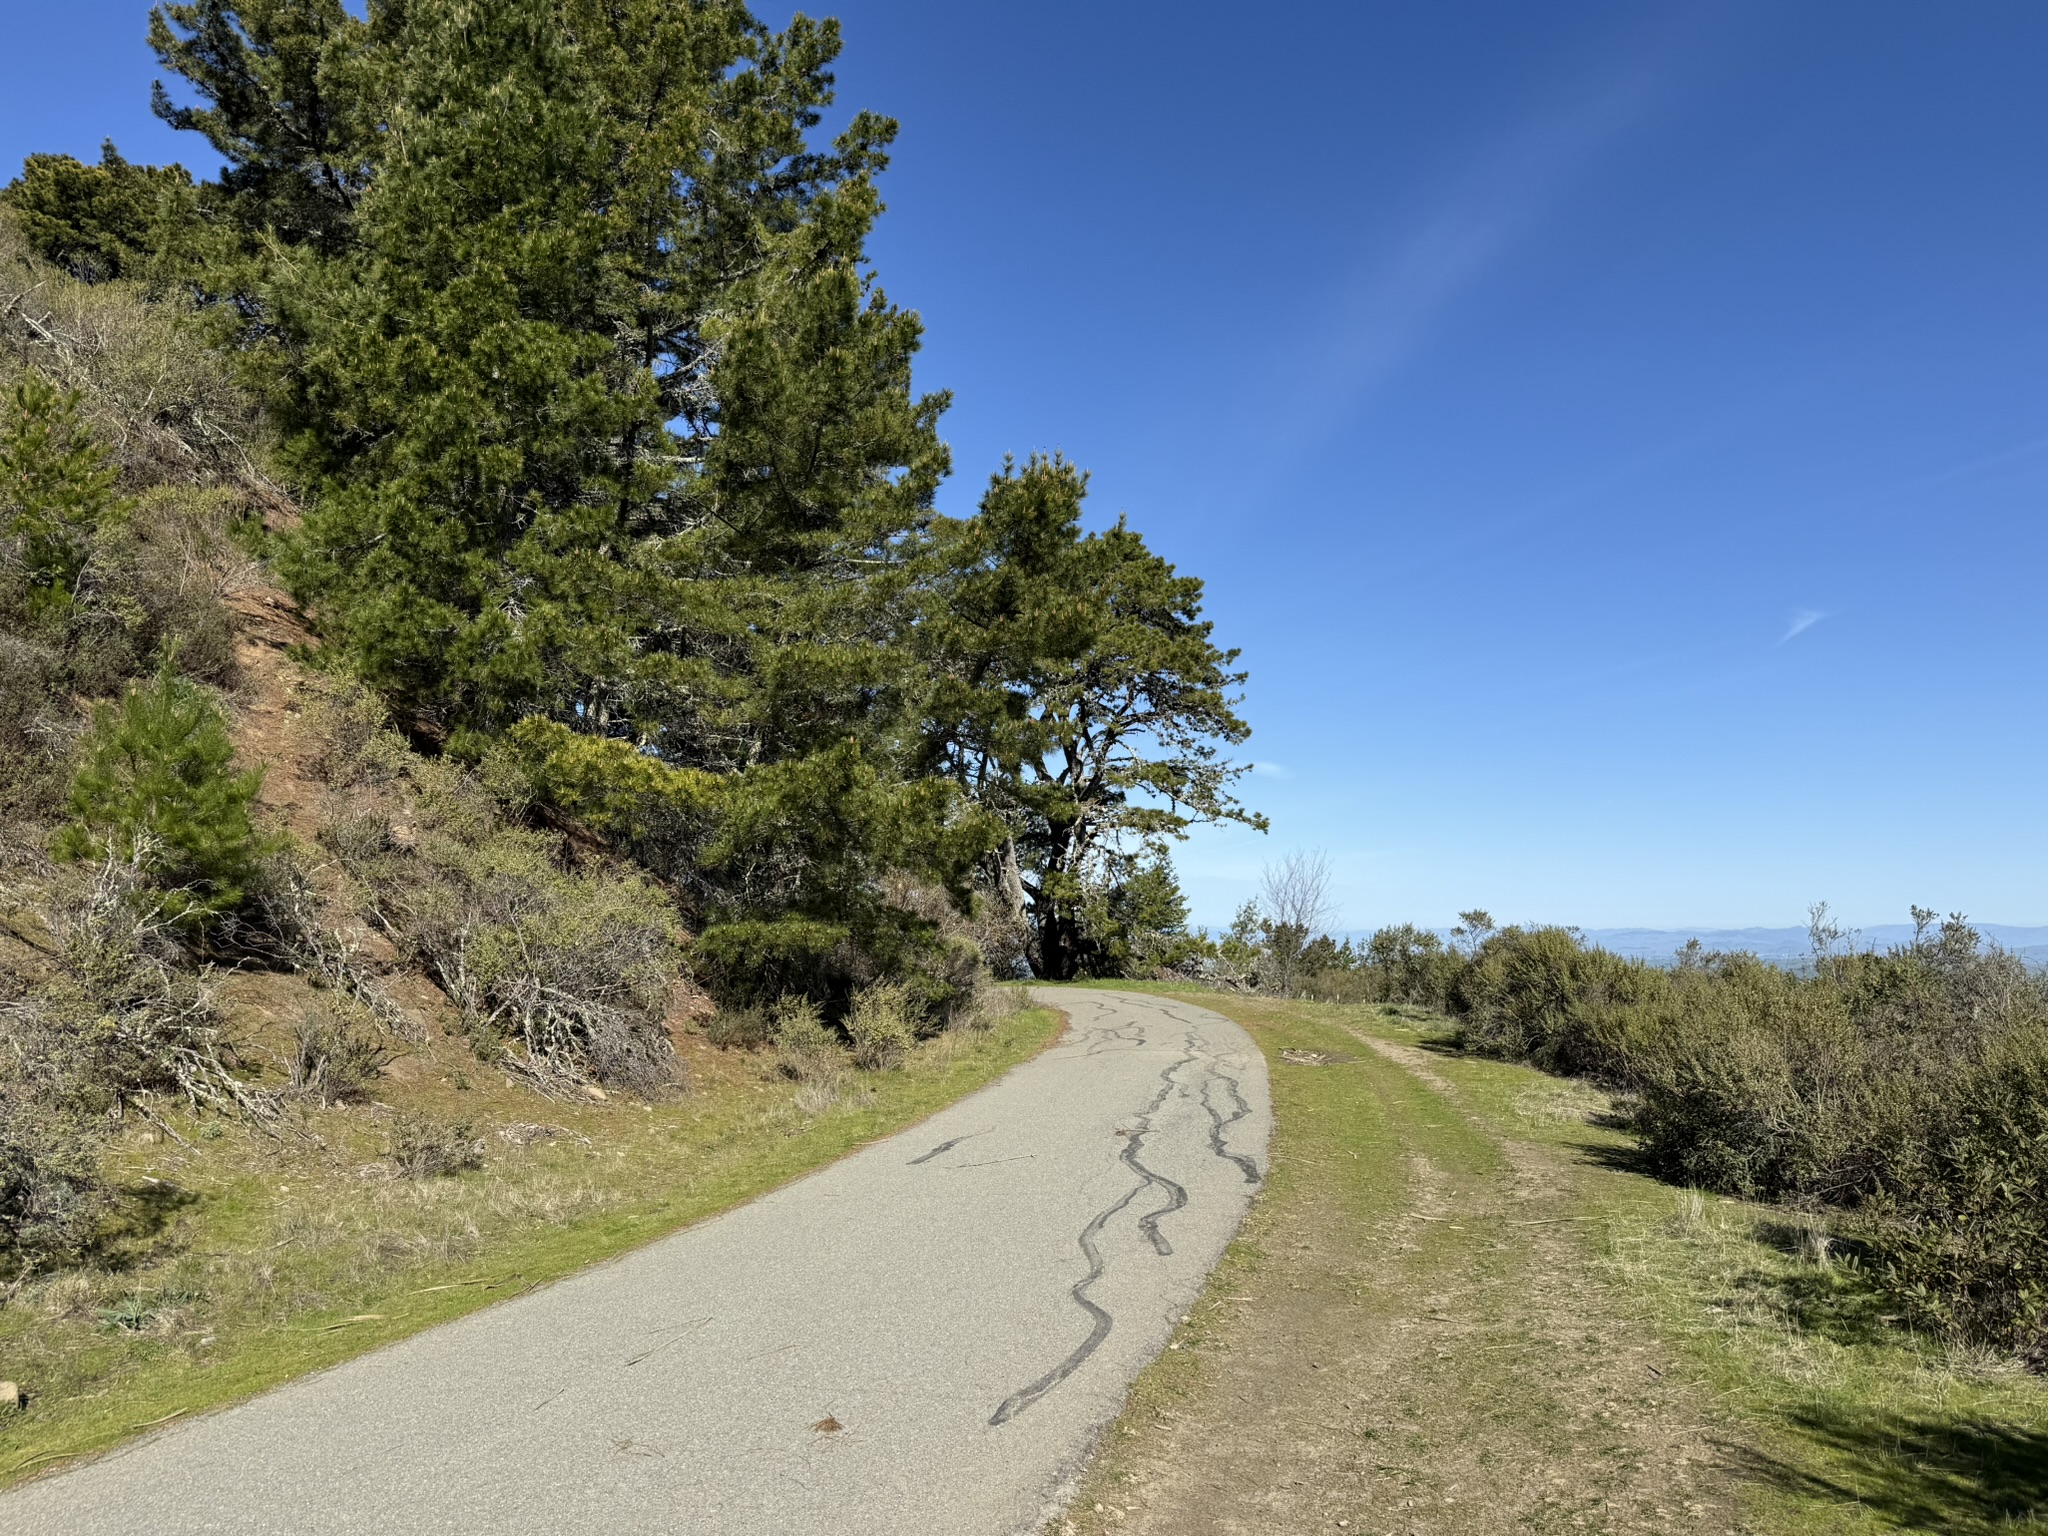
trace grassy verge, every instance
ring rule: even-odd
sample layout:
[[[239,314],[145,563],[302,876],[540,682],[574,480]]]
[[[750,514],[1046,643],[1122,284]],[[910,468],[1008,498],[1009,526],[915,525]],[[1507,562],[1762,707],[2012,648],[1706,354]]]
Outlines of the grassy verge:
[[[956,1032],[921,1045],[900,1070],[857,1075],[837,1091],[788,1084],[765,1053],[720,1052],[686,1041],[693,1091],[667,1104],[546,1102],[480,1069],[455,1042],[443,1041],[388,1067],[379,1106],[315,1113],[306,1141],[264,1141],[237,1127],[183,1146],[134,1132],[116,1149],[128,1225],[97,1267],[25,1285],[0,1312],[0,1373],[32,1394],[28,1411],[0,1421],[0,1485],[45,1470],[168,1419],[218,1406],[529,1289],[747,1200],[939,1109],[1031,1056],[1058,1034],[1058,1015],[1029,1009],[984,1032]],[[395,1110],[468,1126],[487,1150],[482,1168],[452,1177],[396,1179],[387,1160]]]
[[[1261,1201],[1171,1350],[1141,1378],[1063,1525],[1070,1531],[1366,1530],[1411,1532],[1724,1530],[1781,1533],[1986,1532],[2048,1528],[2048,1384],[1996,1359],[1956,1354],[1893,1327],[1852,1262],[1787,1213],[1672,1189],[1629,1171],[1627,1136],[1598,1122],[1606,1101],[1578,1084],[1433,1048],[1443,1023],[1423,1015],[1212,996],[1202,1001],[1246,1024],[1271,1063],[1276,1115],[1273,1176]]]

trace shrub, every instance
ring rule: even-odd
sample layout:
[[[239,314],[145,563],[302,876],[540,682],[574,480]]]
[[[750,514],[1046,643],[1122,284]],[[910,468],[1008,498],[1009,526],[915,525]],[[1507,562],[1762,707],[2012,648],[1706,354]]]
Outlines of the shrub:
[[[392,1056],[392,1052],[371,1034],[354,1030],[347,1021],[324,1009],[307,1013],[297,1028],[293,1055],[289,1063],[290,1087],[294,1093],[318,1100],[323,1106],[364,1097]]]
[[[756,1006],[722,1006],[704,1023],[704,1035],[710,1043],[722,1049],[755,1049],[767,1044],[774,1034],[774,1023],[767,1010]]]
[[[1465,962],[1463,956],[1448,946],[1438,934],[1406,924],[1382,928],[1371,935],[1364,948],[1361,970],[1376,982],[1370,1001],[1440,1007],[1446,1004]]]
[[[1207,947],[1202,939],[1189,932],[1187,904],[1170,859],[1161,853],[1148,862],[1126,861],[1111,876],[1089,886],[1080,905],[1080,973],[1101,978],[1148,978],[1203,957]]]
[[[81,578],[70,616],[67,644],[73,687],[90,694],[114,693],[121,681],[147,671],[155,657],[174,654],[180,672],[223,687],[235,679],[234,625],[222,599],[255,579],[257,567],[237,541],[248,510],[243,497],[230,491],[161,486],[142,493],[121,518],[103,524]]]
[[[302,683],[296,732],[307,771],[332,788],[343,789],[365,783],[387,783],[399,777],[411,756],[403,740],[390,729],[385,705],[368,689],[355,679],[315,673]]]
[[[47,840],[28,829],[58,815],[68,783],[68,761],[76,733],[72,712],[63,696],[62,658],[49,646],[38,644],[26,635],[0,627],[0,827],[12,825],[21,834],[0,838],[0,861],[13,862]],[[7,605],[0,596],[0,611]]]
[[[1666,1177],[1752,1198],[1850,1199],[1869,1185],[1871,1154],[1896,1116],[1887,1102],[1887,1077],[1874,1063],[1839,994],[1746,956],[1733,956],[1677,972],[1660,1026],[1633,1039],[1621,1078],[1638,1096],[1634,1119],[1647,1163]]]
[[[772,1013],[773,1036],[777,1049],[780,1068],[785,1075],[803,1081],[821,1080],[838,1074],[842,1057],[837,1038],[824,1022],[821,1008],[811,999],[794,995],[787,995],[777,1002]]]
[[[74,280],[38,256],[24,238],[13,210],[0,209],[0,381],[10,382],[32,367],[65,390],[79,392],[84,419],[131,491],[157,484],[200,485],[255,481],[269,435],[260,410],[207,334],[217,316],[201,312],[186,293],[168,291],[151,296],[129,283],[92,285]]]
[[[538,1082],[592,1080],[652,1092],[671,1082],[673,1046],[662,1024],[679,943],[673,915],[660,893],[642,880],[615,872],[564,872],[555,864],[549,839],[507,830],[475,850],[442,848],[441,884],[420,910],[437,971],[467,1014],[478,1037],[506,1048],[505,1060]]]
[[[392,851],[396,845],[390,817],[373,810],[342,812],[320,826],[316,834],[320,843],[335,855],[346,868],[355,869],[367,867],[377,858]]]
[[[669,991],[680,969],[680,932],[668,897],[644,879],[604,863],[565,869],[561,839],[504,825],[495,801],[474,778],[452,765],[409,758],[403,766],[415,825],[408,843],[374,848],[366,837],[350,848],[349,864],[372,920],[425,968],[460,1009],[478,1053],[547,1092],[572,1091],[596,1082],[651,1093],[675,1086],[678,1071],[665,1021]]]
[[[855,993],[845,1023],[855,1064],[865,1070],[884,1070],[899,1065],[916,1041],[916,1030],[906,989],[899,983],[875,982]]]
[[[196,200],[191,175],[180,166],[138,166],[126,161],[108,140],[97,165],[87,165],[65,154],[28,155],[20,176],[0,193],[0,198],[14,211],[26,240],[37,253],[80,280],[91,282],[144,275],[169,231],[183,218],[194,217]]]
[[[1482,1053],[1529,1060],[1550,1070],[1615,1082],[1625,1080],[1632,1038],[1652,1027],[1669,987],[1666,973],[1582,945],[1572,931],[1560,928],[1506,929],[1490,935],[1454,980],[1451,999],[1467,1046]]]
[[[131,688],[122,703],[97,710],[68,799],[69,823],[60,833],[53,851],[63,860],[114,859],[143,871],[164,895],[173,916],[203,919],[237,907],[265,845],[252,824],[249,810],[262,781],[261,771],[238,773],[231,768],[234,752],[221,711],[204,690],[165,667],[151,681]]]
[[[89,1241],[107,1204],[107,1191],[100,1173],[96,1139],[77,1116],[58,1109],[25,1083],[0,1085],[0,1273],[16,1278],[73,1258]]]
[[[447,1176],[483,1166],[483,1143],[468,1122],[442,1122],[420,1114],[405,1113],[395,1119],[391,1129],[389,1155],[403,1176],[419,1179]]]
[[[131,1106],[161,1123],[152,1103],[159,1096],[181,1097],[192,1107],[269,1121],[277,1111],[273,1097],[242,1078],[236,1051],[221,1029],[210,973],[188,968],[163,897],[150,890],[139,866],[150,852],[144,843],[130,863],[108,857],[60,892],[45,916],[59,945],[56,975],[18,998],[0,1002],[0,1033],[13,1059],[13,1073],[59,1109],[115,1118]]]
[[[1885,1278],[1923,1324],[1966,1341],[2012,1349],[2038,1367],[2048,1367],[2048,1031],[2033,1027],[1997,1043],[1979,1063],[1967,1065],[1924,1107],[1920,1132],[1897,1144],[1859,1218],[1860,1235],[1880,1254]]]

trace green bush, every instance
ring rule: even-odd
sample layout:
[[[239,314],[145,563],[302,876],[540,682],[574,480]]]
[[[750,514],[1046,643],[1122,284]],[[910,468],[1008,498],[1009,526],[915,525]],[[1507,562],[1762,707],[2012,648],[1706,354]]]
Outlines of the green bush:
[[[1860,1213],[1859,1231],[1881,1258],[1884,1276],[1923,1324],[1968,1341],[2013,1349],[2039,1367],[2048,1367],[2048,1030],[2029,1028],[1999,1042],[1934,1088],[1936,1096],[1921,1107],[1914,1133],[1895,1145]]]
[[[1654,1028],[1660,1011],[1668,1006],[1668,973],[1583,945],[1572,930],[1552,927],[1501,930],[1488,937],[1452,982],[1450,999],[1468,1047],[1484,1053],[1531,1061],[1551,1071],[1625,1082],[1633,1040]]]
[[[240,904],[266,845],[251,823],[250,808],[262,782],[261,771],[235,772],[234,751],[221,710],[204,690],[164,665],[150,681],[131,687],[122,702],[97,710],[67,802],[70,819],[55,841],[54,854],[67,861],[112,859],[139,867],[162,892],[173,915],[203,920]]]
[[[1202,938],[1189,932],[1187,904],[1171,860],[1161,854],[1147,862],[1129,861],[1110,878],[1088,886],[1080,907],[1079,974],[1092,977],[1148,979],[1201,958],[1207,948]]]
[[[760,1006],[721,1006],[704,1024],[705,1039],[721,1049],[756,1049],[768,1043],[775,1033],[775,1025],[768,1011]]]
[[[30,370],[15,385],[0,417],[0,525],[12,541],[28,581],[31,613],[60,613],[68,607],[100,526],[121,509],[113,490],[118,478],[82,419],[80,394],[60,389],[39,371]]]
[[[856,1066],[866,1070],[885,1070],[899,1065],[915,1042],[917,1033],[908,993],[900,983],[875,982],[855,993],[845,1023]]]
[[[785,1075],[801,1081],[814,1081],[829,1077],[840,1071],[843,1055],[837,1038],[824,1022],[821,1008],[809,998],[789,994],[777,1002],[772,1015],[773,1035],[780,1067]]]
[[[167,235],[185,218],[195,217],[196,198],[190,174],[179,166],[137,166],[126,161],[107,140],[98,165],[87,165],[65,154],[28,155],[19,178],[0,191],[0,201],[12,209],[24,236],[38,254],[82,282],[142,277],[161,262],[158,253]]]
[[[1746,956],[1731,956],[1678,971],[1655,1027],[1637,1034],[1620,1071],[1605,1074],[1636,1093],[1635,1123],[1648,1164],[1669,1179],[1753,1198],[1847,1200],[1870,1186],[1872,1150],[1897,1129],[1897,1080],[1873,1055],[1873,1042],[1860,1032],[1840,992]]]
[[[1356,953],[1347,945],[1331,946],[1326,938],[1311,945],[1304,959],[1311,995],[1331,1002],[1372,1002],[1445,1007],[1466,958],[1446,944],[1439,934],[1406,923],[1378,929]]]

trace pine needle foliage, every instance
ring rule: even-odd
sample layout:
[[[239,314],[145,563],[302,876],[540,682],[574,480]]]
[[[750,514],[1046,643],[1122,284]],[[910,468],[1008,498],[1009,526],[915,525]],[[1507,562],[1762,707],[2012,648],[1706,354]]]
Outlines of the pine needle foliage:
[[[180,166],[139,166],[126,161],[110,139],[104,142],[100,162],[90,166],[66,154],[29,155],[20,176],[0,194],[0,201],[12,209],[32,248],[74,277],[88,282],[150,278],[159,274],[159,259],[190,217],[196,201],[191,175]]]
[[[176,673],[167,661],[152,679],[131,687],[119,703],[102,706],[96,713],[68,799],[69,819],[52,849],[61,860],[135,860],[181,920],[202,922],[241,904],[265,847],[249,812],[262,781],[261,770],[236,772],[233,747],[220,708],[203,688]]]
[[[1237,652],[1218,649],[1201,611],[1203,586],[1155,554],[1123,520],[1098,533],[1081,529],[1087,476],[1061,458],[1035,458],[993,476],[976,518],[934,520],[920,550],[924,610],[917,634],[931,681],[925,701],[921,767],[955,782],[1007,830],[1000,882],[1030,915],[1039,975],[1066,980],[1097,964],[1087,911],[1164,857],[1167,846],[1198,823],[1235,822],[1264,830],[1265,820],[1236,800],[1234,783],[1246,770],[1220,754],[1250,735],[1239,715]]]
[[[122,508],[114,490],[118,477],[82,419],[80,394],[61,390],[40,372],[31,369],[14,385],[0,429],[0,517],[17,545],[31,591],[31,612],[58,615],[67,609],[99,528]]]

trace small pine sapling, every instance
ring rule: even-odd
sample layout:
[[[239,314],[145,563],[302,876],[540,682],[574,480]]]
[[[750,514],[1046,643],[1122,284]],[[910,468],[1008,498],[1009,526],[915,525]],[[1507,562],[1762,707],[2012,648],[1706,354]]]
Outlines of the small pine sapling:
[[[28,577],[31,612],[60,614],[67,610],[100,526],[124,508],[113,492],[117,477],[83,421],[78,394],[62,391],[33,369],[14,386],[0,430],[0,515],[11,538],[18,541],[19,557]]]
[[[52,853],[65,861],[143,856],[145,874],[167,897],[164,908],[182,921],[202,921],[239,906],[267,844],[252,824],[250,807],[262,783],[262,771],[236,772],[234,752],[220,708],[203,689],[164,666],[148,681],[132,686],[120,704],[102,706],[96,713],[68,799],[69,820],[56,837]]]

